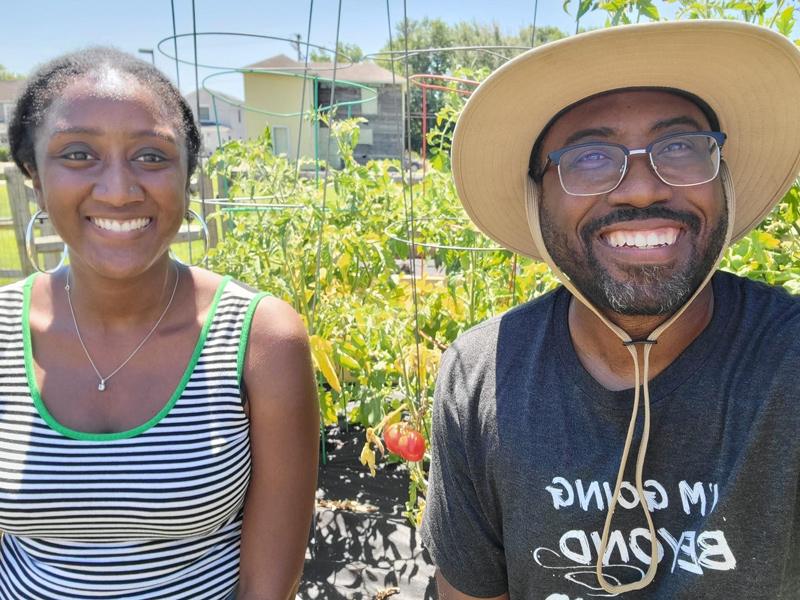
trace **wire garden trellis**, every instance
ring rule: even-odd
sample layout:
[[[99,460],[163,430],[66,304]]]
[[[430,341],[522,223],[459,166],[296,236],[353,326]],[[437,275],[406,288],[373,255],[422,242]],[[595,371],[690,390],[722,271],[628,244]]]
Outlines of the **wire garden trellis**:
[[[311,335],[315,330],[315,319],[320,293],[320,258],[322,247],[322,234],[325,223],[332,135],[328,135],[325,152],[320,152],[318,133],[319,117],[324,114],[333,119],[337,110],[345,108],[350,116],[350,107],[377,100],[377,90],[366,85],[347,81],[347,69],[353,66],[352,59],[340,51],[342,0],[338,2],[334,50],[311,42],[311,27],[314,17],[314,1],[310,0],[306,40],[271,35],[220,31],[198,32],[196,26],[196,6],[192,0],[192,33],[177,33],[174,0],[172,0],[173,35],[159,41],[157,47],[160,53],[175,63],[177,79],[180,83],[180,64],[189,65],[194,69],[198,119],[200,114],[200,87],[211,96],[218,141],[222,147],[222,138],[219,127],[218,102],[224,103],[251,112],[273,117],[298,118],[298,141],[293,158],[295,167],[292,188],[283,195],[236,197],[224,199],[210,198],[201,179],[201,203],[203,216],[207,217],[207,204],[216,207],[220,212],[295,211],[310,208],[303,204],[284,202],[297,186],[300,175],[301,143],[304,119],[313,111],[311,122],[316,128],[314,150],[315,184],[321,186],[322,196],[319,207],[318,242],[316,254],[313,305],[309,327]],[[482,52],[504,61],[511,60],[506,52],[529,50],[535,41],[538,0],[534,4],[533,27],[531,46],[470,46],[443,48],[409,49],[407,0],[403,0],[402,26],[404,41],[403,49],[394,49],[390,0],[386,0],[386,7],[389,41],[389,51],[366,55],[364,59],[383,60],[390,62],[393,84],[397,84],[395,63],[402,60],[406,81],[422,88],[423,100],[423,183],[427,169],[427,90],[440,90],[467,96],[472,92],[453,85],[474,86],[477,81],[425,73],[410,74],[409,58],[423,53]],[[424,269],[424,250],[477,253],[504,250],[493,246],[462,246],[420,241],[417,230],[420,223],[431,222],[442,218],[426,215],[416,216],[411,160],[399,170],[405,219],[391,224],[385,231],[386,239],[407,245],[411,273],[410,282],[413,305],[413,325],[418,369],[421,368],[419,314],[420,298],[417,287],[419,276],[414,258],[421,254],[420,267]],[[199,63],[197,49],[198,39],[223,36],[294,43],[306,50],[302,67],[282,67],[278,70],[233,67]],[[259,73],[298,78],[303,82],[299,109],[293,112],[271,111],[237,102],[210,89],[208,85],[215,78],[234,73]],[[399,117],[396,122],[399,156],[411,155],[410,137],[412,115],[408,105],[409,97],[405,94],[405,122]],[[313,48],[333,56],[332,77],[324,78],[310,71],[309,50]],[[368,97],[336,103],[335,93],[337,85],[366,91]],[[193,61],[178,56],[178,40],[188,38],[193,41]],[[318,106],[319,83],[330,85],[330,105]],[[510,274],[510,290],[514,288],[518,262],[514,254]],[[310,81],[313,98],[313,110],[307,108],[307,86]],[[200,67],[218,70],[199,81]],[[421,399],[419,372],[415,392],[417,404]],[[225,196],[229,196],[226,178],[222,178]],[[170,41],[174,49],[171,55],[165,48]],[[326,167],[320,176],[320,164],[323,159]],[[464,223],[468,219],[449,219],[453,222]],[[323,462],[325,457],[323,437]],[[396,232],[401,227],[404,233]]]

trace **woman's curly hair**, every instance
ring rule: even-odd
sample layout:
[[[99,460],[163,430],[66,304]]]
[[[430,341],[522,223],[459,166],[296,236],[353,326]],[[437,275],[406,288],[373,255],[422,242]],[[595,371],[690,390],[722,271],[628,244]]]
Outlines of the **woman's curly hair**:
[[[198,164],[198,159],[202,146],[202,139],[190,107],[177,88],[165,75],[151,64],[114,48],[98,46],[62,55],[38,67],[26,81],[14,104],[8,126],[9,144],[13,160],[25,175],[29,174],[25,165],[37,171],[34,149],[37,131],[44,121],[47,110],[68,85],[87,76],[100,78],[114,71],[128,75],[134,78],[147,89],[164,105],[177,130],[185,138],[188,157],[188,175],[191,176]]]

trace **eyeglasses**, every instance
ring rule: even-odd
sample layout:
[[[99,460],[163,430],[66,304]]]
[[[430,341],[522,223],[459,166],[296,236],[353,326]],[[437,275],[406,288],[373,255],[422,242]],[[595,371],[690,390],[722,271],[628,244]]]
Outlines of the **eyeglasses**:
[[[719,132],[689,132],[668,135],[655,140],[643,149],[630,150],[623,145],[601,142],[592,142],[570,146],[549,154],[544,171],[552,164],[557,165],[560,182],[566,193],[575,196],[588,196],[608,193],[617,188],[626,174],[629,155],[648,154],[652,171],[666,184],[678,187],[699,185],[713,180],[718,175],[720,160],[720,150],[726,139],[726,134]]]

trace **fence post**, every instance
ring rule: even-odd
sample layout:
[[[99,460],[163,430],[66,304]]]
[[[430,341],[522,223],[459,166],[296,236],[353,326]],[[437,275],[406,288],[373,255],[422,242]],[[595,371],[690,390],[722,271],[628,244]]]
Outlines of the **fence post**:
[[[23,277],[27,276],[34,272],[34,268],[30,263],[27,255],[25,239],[27,225],[31,218],[28,196],[22,173],[16,166],[12,166],[4,168],[4,174],[6,179],[15,237],[17,244],[19,258]]]
[[[222,173],[217,173],[217,199],[228,200],[229,196],[228,190],[232,184],[231,180],[226,178]],[[218,230],[218,239],[222,239],[226,236],[226,231],[230,226],[228,219],[225,215],[225,211],[221,211],[221,215],[217,220]]]
[[[202,186],[200,187],[202,204],[207,209],[205,202],[206,199],[213,199],[214,197],[213,186],[211,178],[204,173],[201,173],[202,181]],[[208,235],[208,239],[207,241],[209,249],[216,247],[218,243],[219,236],[216,224],[217,223],[216,219],[207,219]],[[206,215],[211,214],[214,210],[210,211],[206,210]],[[211,204],[212,209],[216,209],[216,205]]]

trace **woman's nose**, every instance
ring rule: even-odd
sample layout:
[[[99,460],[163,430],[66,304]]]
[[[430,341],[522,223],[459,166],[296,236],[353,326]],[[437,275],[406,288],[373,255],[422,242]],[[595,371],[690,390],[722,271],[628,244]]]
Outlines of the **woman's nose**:
[[[132,202],[137,202],[144,199],[144,191],[128,165],[127,161],[121,160],[111,160],[104,166],[93,188],[93,197],[100,201],[119,206]]]

